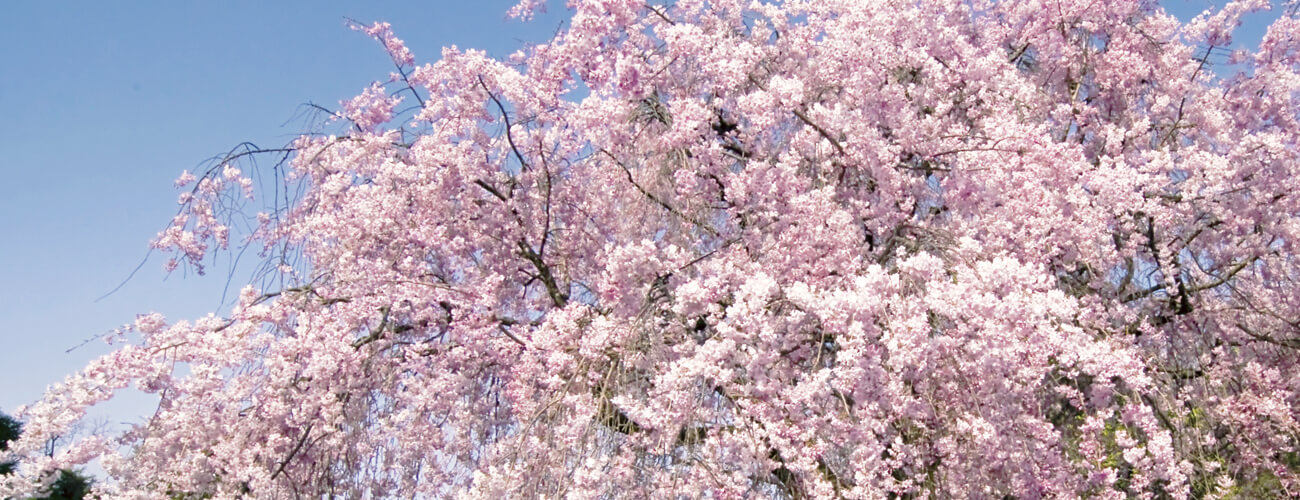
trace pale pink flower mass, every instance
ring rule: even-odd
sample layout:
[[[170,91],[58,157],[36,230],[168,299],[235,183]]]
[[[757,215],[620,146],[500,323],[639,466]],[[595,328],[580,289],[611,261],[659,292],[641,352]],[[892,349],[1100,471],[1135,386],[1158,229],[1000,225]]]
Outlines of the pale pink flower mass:
[[[286,210],[256,213],[249,243],[267,249],[278,288],[245,287],[229,314],[171,323],[156,314],[138,316],[128,341],[20,412],[26,431],[6,455],[20,459],[16,474],[0,477],[0,497],[28,495],[50,481],[49,471],[98,458],[110,477],[96,486],[105,497],[158,498],[1283,498],[1300,496],[1300,195],[1300,24],[1283,15],[1254,50],[1232,56],[1238,66],[1219,75],[1209,54],[1228,43],[1243,14],[1269,6],[1263,1],[1231,2],[1184,25],[1152,1],[676,1],[569,0],[573,20],[552,39],[498,62],[480,51],[446,48],[437,62],[420,65],[387,23],[355,27],[383,44],[399,74],[340,104],[336,135],[305,135],[279,151],[247,154],[179,178],[181,212],[152,244],[199,271],[212,250],[228,248],[239,200],[265,198],[244,161],[257,154],[286,155],[283,176],[304,188]],[[159,397],[157,413],[131,430],[72,441],[46,458],[43,444],[128,385]],[[510,14],[526,19],[545,2],[525,0]]]

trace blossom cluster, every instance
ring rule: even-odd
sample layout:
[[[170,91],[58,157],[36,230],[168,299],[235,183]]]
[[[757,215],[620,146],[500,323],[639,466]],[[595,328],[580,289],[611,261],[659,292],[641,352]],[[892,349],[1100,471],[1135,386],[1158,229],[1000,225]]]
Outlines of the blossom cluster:
[[[172,324],[153,314],[138,319],[132,341],[70,378],[20,414],[28,430],[9,453],[21,459],[17,473],[0,479],[0,498],[39,490],[49,471],[99,458],[110,475],[100,493],[122,497],[747,498],[1276,498],[1300,496],[1300,195],[1300,24],[1284,15],[1268,30],[1258,50],[1233,56],[1241,71],[1218,75],[1209,56],[1262,1],[1231,2],[1184,25],[1150,0],[869,1],[569,0],[573,20],[551,40],[499,62],[478,51],[447,48],[437,62],[420,66],[386,23],[360,29],[379,40],[401,70],[401,80],[368,88],[336,115],[356,126],[337,136],[303,136],[286,166],[307,188],[260,243],[295,249],[304,259],[279,290],[246,289],[229,315]],[[258,194],[232,165],[181,178],[183,212],[155,243],[195,264],[228,237],[216,210],[229,193]],[[124,433],[94,436],[41,459],[43,442],[128,385],[159,397],[157,413]],[[418,97],[419,110],[395,114],[398,91]],[[525,0],[511,14],[525,19],[545,2]]]

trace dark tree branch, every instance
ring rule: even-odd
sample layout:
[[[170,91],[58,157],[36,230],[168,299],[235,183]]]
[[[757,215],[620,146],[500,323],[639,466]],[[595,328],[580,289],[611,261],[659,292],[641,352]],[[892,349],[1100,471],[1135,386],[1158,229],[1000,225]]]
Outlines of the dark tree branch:
[[[308,424],[294,447],[290,452],[279,464],[277,468],[273,473],[270,478],[272,480],[276,479],[281,474],[282,474],[289,463],[301,450],[306,442],[309,436],[314,424]]]

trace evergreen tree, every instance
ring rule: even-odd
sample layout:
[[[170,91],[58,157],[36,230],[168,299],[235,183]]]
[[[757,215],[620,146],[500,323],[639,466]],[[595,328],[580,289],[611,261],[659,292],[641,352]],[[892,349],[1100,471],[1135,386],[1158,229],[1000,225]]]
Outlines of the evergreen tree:
[[[21,432],[21,423],[4,413],[0,413],[0,452],[8,451],[9,443],[17,438]],[[8,474],[14,469],[15,463],[11,461],[0,462],[0,474]]]

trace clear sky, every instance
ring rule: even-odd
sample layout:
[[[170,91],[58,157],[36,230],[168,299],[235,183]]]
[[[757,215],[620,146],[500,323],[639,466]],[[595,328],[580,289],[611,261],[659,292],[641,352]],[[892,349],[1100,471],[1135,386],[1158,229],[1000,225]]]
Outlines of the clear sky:
[[[99,301],[94,300],[117,286],[146,256],[148,242],[174,214],[176,193],[171,184],[178,174],[244,140],[267,146],[280,146],[301,130],[300,105],[312,101],[333,107],[375,80],[385,79],[393,67],[378,43],[344,27],[344,19],[389,21],[422,63],[434,60],[444,45],[479,48],[501,57],[528,41],[544,41],[560,24],[559,12],[526,24],[503,17],[512,0],[365,2],[317,1],[149,2],[71,2],[9,1],[0,6],[0,180],[5,185],[0,195],[0,412],[37,400],[44,389],[107,350],[101,341],[65,353],[86,339],[132,321],[136,314],[156,310],[176,320],[229,310],[220,301],[227,279],[219,272],[203,277],[163,274],[163,258],[156,253],[121,290]],[[1210,4],[1209,0],[1174,0],[1170,4],[1184,20]],[[112,415],[141,413],[139,399],[122,403]],[[237,274],[234,288],[248,278]]]

